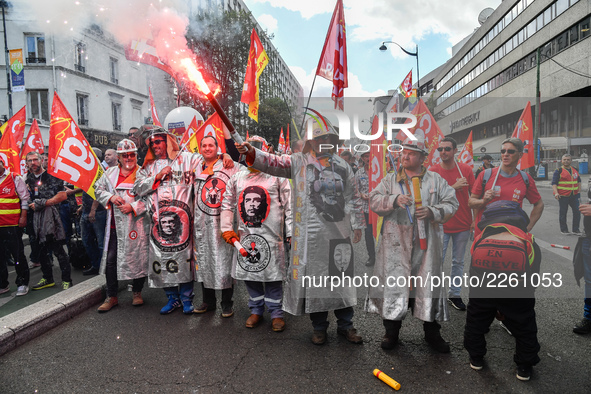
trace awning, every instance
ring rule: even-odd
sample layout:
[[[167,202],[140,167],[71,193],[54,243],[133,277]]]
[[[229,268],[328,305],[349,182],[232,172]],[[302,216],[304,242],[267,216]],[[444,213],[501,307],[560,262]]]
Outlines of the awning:
[[[539,138],[540,142],[540,150],[568,149],[568,141],[567,137],[547,137],[543,138]]]

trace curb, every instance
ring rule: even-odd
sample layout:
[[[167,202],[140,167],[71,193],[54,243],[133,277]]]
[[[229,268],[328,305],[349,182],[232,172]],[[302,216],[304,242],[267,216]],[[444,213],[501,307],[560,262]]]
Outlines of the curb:
[[[0,356],[74,317],[103,300],[104,294],[105,277],[101,275],[80,283],[67,290],[54,295],[4,317],[0,321]]]

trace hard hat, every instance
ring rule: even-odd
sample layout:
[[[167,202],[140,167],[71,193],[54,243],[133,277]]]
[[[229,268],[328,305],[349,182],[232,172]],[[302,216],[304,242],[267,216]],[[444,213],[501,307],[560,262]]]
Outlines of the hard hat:
[[[122,139],[117,145],[117,150],[116,148],[117,154],[118,154],[130,152],[137,152],[137,148],[134,142],[128,139]]]

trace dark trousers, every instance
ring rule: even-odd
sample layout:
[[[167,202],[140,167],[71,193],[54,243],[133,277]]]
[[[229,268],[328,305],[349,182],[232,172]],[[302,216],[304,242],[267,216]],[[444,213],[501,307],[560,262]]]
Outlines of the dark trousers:
[[[117,265],[117,236],[116,231],[113,227],[110,233],[105,270],[107,293],[107,297],[116,297],[118,292]],[[146,277],[138,278],[132,280],[133,292],[141,292],[145,283]]]
[[[558,201],[559,203],[559,220],[560,228],[562,232],[568,232],[567,219],[567,214],[568,208],[570,205],[572,212],[573,216],[573,220],[572,231],[576,233],[580,232],[580,213],[579,208],[580,194],[578,194],[565,197],[567,196],[561,196]]]
[[[0,227],[0,289],[3,289],[9,286],[8,275],[8,268],[7,264],[10,257],[12,258],[15,263],[15,269],[17,277],[15,282],[17,286],[28,286],[30,276],[28,264],[27,260],[24,254],[24,246],[22,242],[22,230],[16,226],[9,227]]]
[[[205,303],[211,307],[215,307],[217,304],[216,298],[215,289],[205,288],[203,282],[201,283],[202,289],[203,299],[203,303]],[[233,289],[233,285],[231,288],[223,289],[221,290],[222,296],[221,305],[222,309],[232,308],[233,304],[233,300],[232,300],[234,288]]]
[[[41,270],[43,274],[43,278],[53,283],[53,264],[49,257],[49,252],[52,252],[57,257],[61,271],[62,282],[71,282],[71,268],[68,256],[65,251],[63,245],[63,241],[57,241],[52,238],[54,236],[48,235],[45,242],[40,245]]]
[[[464,346],[472,359],[482,359],[487,352],[485,334],[489,331],[489,327],[494,320],[497,310],[505,316],[504,322],[511,331],[516,341],[516,348],[514,356],[515,363],[519,366],[533,366],[540,361],[538,354],[540,347],[537,338],[537,328],[534,308],[536,303],[534,298],[506,299],[478,298],[470,298],[467,309],[467,315],[464,336]]]
[[[347,307],[340,309],[334,310],[334,313],[337,318],[337,330],[347,330],[353,327],[352,319],[354,315],[353,307]],[[322,331],[326,331],[329,325],[328,318],[328,311],[321,312],[310,313],[310,317],[314,330]]]
[[[31,250],[29,257],[31,262],[36,263],[40,263],[41,259],[40,255],[41,249],[38,239],[34,230],[33,221],[33,216],[34,216],[32,212],[30,212],[27,217],[27,223],[26,232],[29,238],[29,242]]]
[[[365,240],[370,262],[375,264],[375,247],[373,233],[373,228],[372,224],[369,223],[369,213],[364,213],[365,217],[366,224],[365,235]]]

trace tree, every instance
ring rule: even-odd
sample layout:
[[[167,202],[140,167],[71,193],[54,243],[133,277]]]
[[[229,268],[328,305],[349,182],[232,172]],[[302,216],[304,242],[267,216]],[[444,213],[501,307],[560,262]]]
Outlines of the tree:
[[[287,126],[291,121],[290,113],[284,100],[279,98],[267,98],[261,102],[259,109],[259,123],[251,129],[249,131],[251,135],[255,134],[265,138],[277,148],[280,135],[281,128],[283,128],[285,134]]]

